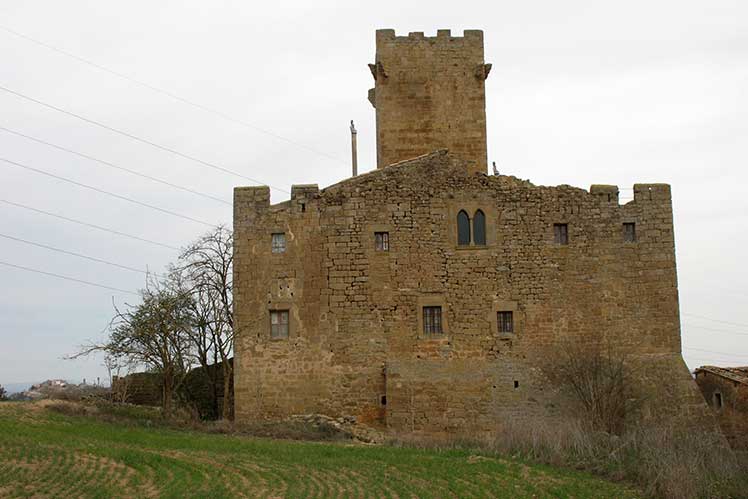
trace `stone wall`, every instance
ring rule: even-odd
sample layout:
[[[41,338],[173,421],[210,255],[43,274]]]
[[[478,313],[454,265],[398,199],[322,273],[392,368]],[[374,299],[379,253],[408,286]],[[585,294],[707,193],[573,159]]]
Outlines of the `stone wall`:
[[[320,191],[314,186],[294,186],[291,200],[271,207],[268,187],[236,188],[234,201],[236,362],[235,389],[237,419],[276,418],[313,411],[333,416],[352,415],[402,431],[432,435],[491,434],[504,424],[518,424],[530,417],[552,419],[572,403],[567,393],[550,383],[545,372],[555,355],[569,344],[605,345],[628,357],[637,391],[645,403],[641,414],[649,419],[683,415],[695,420],[709,415],[680,354],[680,328],[670,186],[663,184],[636,184],[633,201],[620,206],[616,186],[594,186],[588,191],[570,186],[542,187],[513,177],[476,174],[470,162],[441,151],[349,179]],[[472,218],[479,208],[486,214],[487,245],[457,246],[456,213],[465,209]],[[422,306],[442,306],[445,333],[427,337],[422,330]],[[289,339],[271,340],[269,310],[290,310]],[[496,311],[512,310],[516,329],[510,334],[498,332]],[[287,248],[284,253],[271,253],[271,233],[286,234]],[[554,224],[568,223],[568,246],[554,243]],[[375,250],[374,232],[389,232],[389,251]],[[623,242],[623,222],[636,223],[636,242]]]
[[[426,37],[420,32],[411,33],[407,36],[396,36],[395,31],[386,29],[376,31],[376,61],[370,67],[375,80],[375,88],[369,91],[369,99],[376,109],[377,149],[377,163],[379,168],[444,148],[469,161],[475,171],[486,172],[487,164],[485,94],[485,81],[491,66],[484,63],[483,32],[479,30],[466,30],[463,37],[452,36],[449,30],[439,30],[436,37]]]
[[[705,400],[712,410],[722,431],[730,444],[734,449],[748,450],[748,383],[734,381],[708,371],[702,368],[696,370],[696,380]],[[715,394],[719,393],[722,404],[720,407]]]

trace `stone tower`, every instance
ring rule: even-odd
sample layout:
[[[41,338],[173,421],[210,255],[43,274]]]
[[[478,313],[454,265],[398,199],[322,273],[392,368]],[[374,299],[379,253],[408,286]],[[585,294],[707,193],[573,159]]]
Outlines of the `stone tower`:
[[[376,62],[369,66],[375,81],[375,88],[369,91],[369,99],[376,110],[377,150],[377,164],[379,168],[440,149],[448,149],[455,155],[471,162],[471,171],[487,172],[485,93],[485,84],[491,65],[484,63],[483,32],[479,30],[465,30],[463,38],[452,36],[450,30],[438,30],[436,37],[426,37],[420,32],[411,33],[407,36],[396,36],[394,30],[385,29],[376,31]]]

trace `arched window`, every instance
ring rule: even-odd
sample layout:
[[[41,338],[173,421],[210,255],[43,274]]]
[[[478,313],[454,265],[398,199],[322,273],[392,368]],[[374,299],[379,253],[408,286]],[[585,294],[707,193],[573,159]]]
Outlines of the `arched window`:
[[[473,221],[473,236],[475,245],[486,245],[486,229],[485,216],[483,212],[479,208],[475,213]]]
[[[458,214],[457,218],[458,240],[458,245],[470,245],[470,223],[468,215],[463,209]]]

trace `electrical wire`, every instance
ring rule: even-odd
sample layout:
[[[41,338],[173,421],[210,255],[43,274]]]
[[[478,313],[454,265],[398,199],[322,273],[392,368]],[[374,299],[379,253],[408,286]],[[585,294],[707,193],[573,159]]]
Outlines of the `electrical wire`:
[[[104,160],[49,142],[0,125],[0,130],[37,142],[92,161],[99,163],[103,165],[129,173],[133,175],[153,181],[177,189],[219,202],[232,207],[232,203],[223,199],[182,186],[123,167]]]
[[[275,187],[229,169],[184,153],[121,130],[53,105],[31,97],[1,85],[0,89],[21,98],[67,115],[109,131],[121,135],[175,155],[213,169],[262,185],[266,185],[275,190],[288,194],[290,194],[290,191]]]
[[[2,261],[0,261],[0,265],[4,265],[13,268],[44,275],[66,280],[106,289],[123,293],[139,296],[139,294],[135,292],[100,284],[80,279],[44,271],[28,267],[17,265]]]
[[[162,208],[105,190],[85,184],[23,164],[4,158],[0,157],[0,161],[43,175],[68,183],[97,192],[122,200],[176,217],[184,219],[210,227],[219,227],[213,224],[196,219],[192,217]]]
[[[0,237],[49,250],[97,262],[126,270],[148,275],[153,275],[160,276],[160,274],[153,273],[148,271],[124,265],[90,256],[50,246],[5,234],[0,233]]]
[[[22,204],[9,201],[4,199],[0,199],[0,202],[16,207],[42,214],[87,227],[125,237],[142,242],[148,243],[153,245],[172,250],[180,251],[180,248],[175,246],[148,239],[138,236],[126,233],[109,228],[68,217]]]
[[[172,92],[152,85],[79,56],[1,25],[0,28],[8,33],[78,61],[90,66],[118,77],[180,102],[214,115],[226,120],[283,141],[295,146],[347,165],[347,162],[339,158],[288,138],[276,133],[239,119],[233,117],[223,112],[195,102],[180,96]]]

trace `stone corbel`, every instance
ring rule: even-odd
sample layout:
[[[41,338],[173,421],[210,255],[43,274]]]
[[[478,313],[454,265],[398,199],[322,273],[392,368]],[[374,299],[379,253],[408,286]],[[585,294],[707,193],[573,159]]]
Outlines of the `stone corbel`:
[[[373,77],[376,81],[378,78],[378,74],[386,78],[388,77],[381,62],[377,62],[374,64],[367,64]]]
[[[475,77],[481,80],[486,80],[489,74],[493,64],[487,63],[485,64],[481,64],[476,67],[475,73]]]

